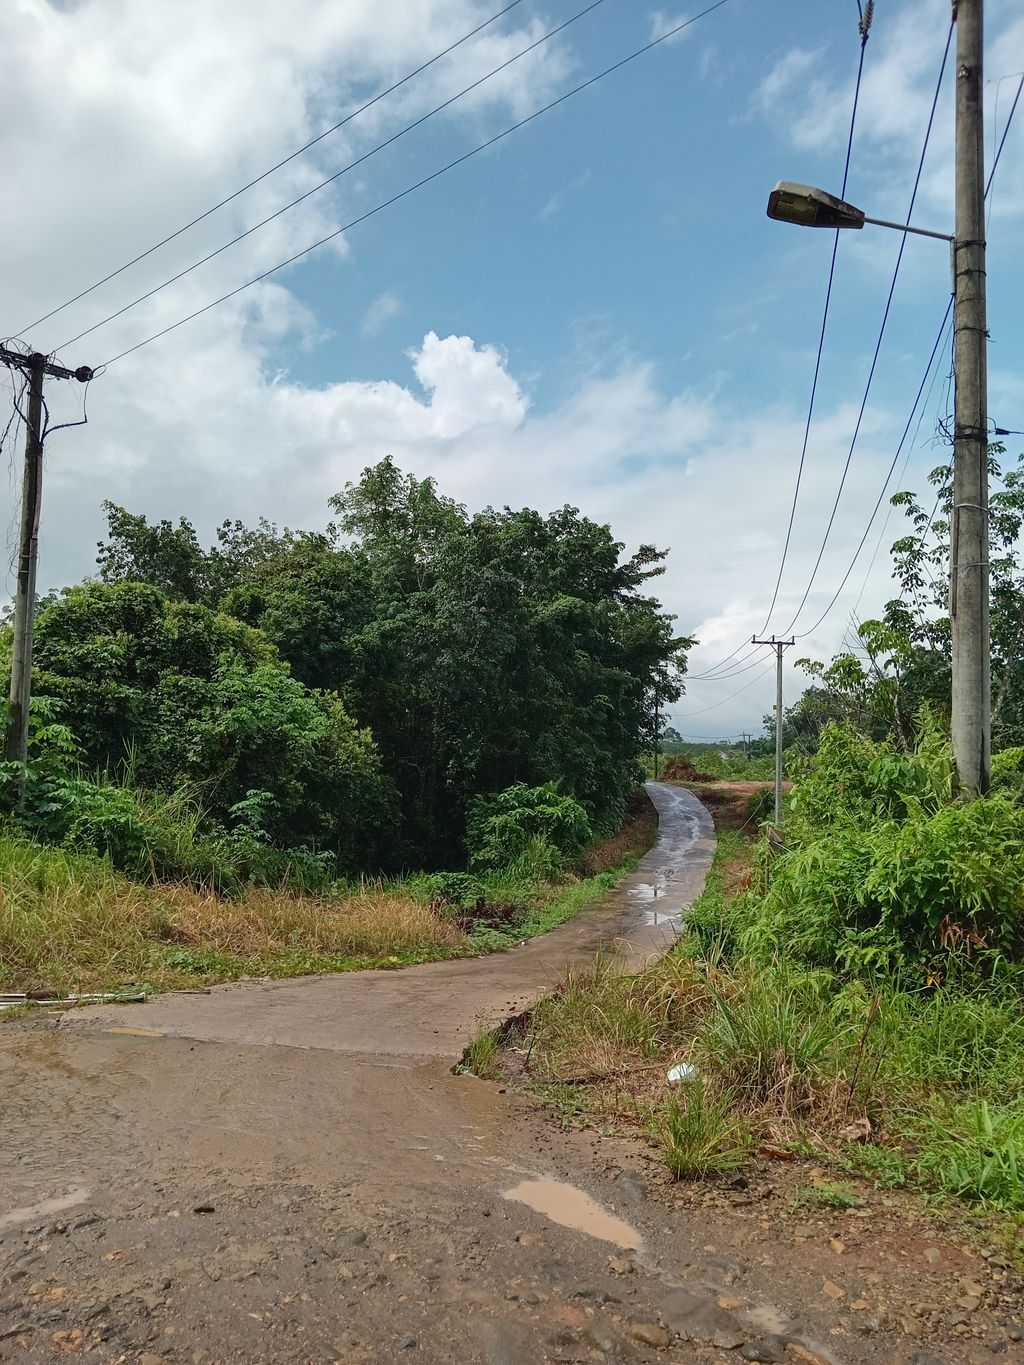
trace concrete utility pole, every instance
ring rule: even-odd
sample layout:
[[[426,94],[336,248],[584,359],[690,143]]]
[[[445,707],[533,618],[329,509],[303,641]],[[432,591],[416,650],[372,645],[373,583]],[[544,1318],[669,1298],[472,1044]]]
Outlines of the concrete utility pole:
[[[769,645],[775,649],[777,657],[777,697],[775,711],[776,740],[775,783],[775,825],[781,828],[782,818],[782,794],[783,748],[782,738],[783,722],[783,684],[782,663],[783,649],[796,643],[794,637],[787,640],[775,638],[774,634],[769,641],[752,637],[752,645]]]
[[[73,371],[49,361],[42,353],[24,354],[0,345],[0,362],[12,369],[18,369],[27,376],[29,397],[26,425],[26,439],[14,617],[14,634],[11,678],[9,720],[5,742],[5,758],[21,765],[23,790],[27,752],[39,527],[41,508],[43,436],[43,383],[46,376],[88,382],[94,373],[86,366]]]
[[[988,480],[987,349],[983,111],[983,0],[952,0],[957,30],[956,77],[956,133],[955,314],[955,436],[950,558],[950,614],[952,630],[952,743],[960,787],[967,793],[986,793],[990,786],[991,729]]]

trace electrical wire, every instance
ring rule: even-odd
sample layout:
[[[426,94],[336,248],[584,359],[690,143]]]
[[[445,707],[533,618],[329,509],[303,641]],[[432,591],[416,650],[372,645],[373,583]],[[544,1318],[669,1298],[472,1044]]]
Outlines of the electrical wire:
[[[790,547],[806,458],[822,359],[835,273],[840,233],[838,228],[834,237],[813,376],[796,478],[782,555],[770,605],[759,633],[766,631],[777,602]],[[841,196],[845,197],[851,164],[852,150],[864,68],[865,54],[873,13],[873,4],[869,3],[866,16],[861,1],[857,0],[860,40],[859,55],[843,170]],[[729,655],[709,667],[703,674],[693,675],[694,680],[711,679],[742,650],[747,642],[743,641]],[[758,650],[753,649],[736,662],[742,662],[756,655],[760,657]]]
[[[921,428],[926,410],[930,406],[933,393],[942,368],[936,363],[924,402],[921,404],[913,439],[908,447],[900,473],[898,482],[902,483],[914,451],[918,447]],[[891,500],[888,508],[857,598],[852,609],[855,614],[862,599],[882,545],[893,510]],[[945,338],[951,329],[951,318],[946,324],[940,344],[939,355],[947,343]]]
[[[781,560],[770,605],[763,624],[757,633],[762,634],[766,631],[777,602],[788,557],[807,453],[829,315],[841,229],[835,230],[813,375],[795,484]],[[840,198],[845,199],[850,169],[852,150],[869,30],[864,21],[864,15],[859,5],[861,42],[844,165]]]
[[[717,663],[710,666],[705,672],[698,674],[687,674],[688,679],[692,681],[706,679],[715,677],[718,670],[730,662],[750,642],[745,638],[731,653]],[[742,658],[736,662],[743,662]]]
[[[431,119],[565,30],[601,5],[606,0],[591,0],[585,7],[488,72],[314,186],[175,274],[61,344],[58,349],[63,350],[123,315],[182,279],[318,193]]]
[[[787,635],[791,633],[805,606],[816,578],[833,528],[856,446],[871,389],[909,234],[903,232],[874,351],[848,452],[834,502],[816,560],[799,606],[782,634]],[[910,223],[918,193],[955,26],[955,20],[950,25],[931,105],[924,141],[919,159],[906,219]],[[802,631],[801,638],[811,631]],[[849,569],[843,583],[849,575]]]
[[[846,584],[859,556],[883,500],[924,389],[929,371],[954,306],[952,297],[948,303],[923,377],[917,392],[912,409],[896,452],[863,534],[840,584],[823,613],[809,629],[799,633],[797,638],[804,638],[818,628],[830,612]],[[1024,87],[1024,76],[1022,76],[1001,137],[986,183],[984,195],[987,200],[992,189],[997,169]],[[941,490],[922,538],[922,543],[930,527],[941,498]]]
[[[729,0],[717,0],[713,4],[569,90],[547,104],[366,212],[250,280],[121,352],[104,363],[109,366],[193,320],[306,256],[317,249],[477,155],[611,74],[675,36],[702,18],[724,6]]]
[[[507,5],[430,59],[374,96],[342,119],[260,174],[130,260],[38,319],[22,331],[32,330],[148,257],[248,191],[368,110],[517,7],[523,0],[513,0]]]
[[[710,706],[694,712],[674,713],[681,718],[691,718],[695,716],[705,714],[726,704],[747,690],[769,673],[777,668],[774,660],[769,663],[767,667],[750,682],[729,696],[724,698]]]

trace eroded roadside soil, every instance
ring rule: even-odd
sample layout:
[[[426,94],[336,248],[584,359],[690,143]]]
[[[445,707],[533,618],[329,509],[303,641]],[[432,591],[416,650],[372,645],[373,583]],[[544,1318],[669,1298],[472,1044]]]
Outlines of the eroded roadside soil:
[[[658,846],[606,903],[520,950],[492,958],[161,998],[143,1006],[9,1022],[0,1031],[0,1360],[49,1361],[74,1356],[105,1362],[461,1361],[503,1365],[547,1361],[786,1361],[911,1362],[1019,1359],[1017,1287],[1008,1268],[964,1251],[896,1208],[818,1212],[794,1224],[757,1181],[707,1200],[666,1181],[650,1149],[593,1133],[567,1132],[528,1100],[450,1069],[477,1023],[516,1012],[556,979],[566,961],[585,961],[602,944],[640,962],[675,932],[675,917],[699,890],[714,845],[708,816],[688,792],[651,784],[662,822]]]

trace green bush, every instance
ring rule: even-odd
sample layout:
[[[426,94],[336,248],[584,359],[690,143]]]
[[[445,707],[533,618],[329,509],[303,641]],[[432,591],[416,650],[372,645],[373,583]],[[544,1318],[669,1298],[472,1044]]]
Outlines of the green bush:
[[[492,870],[504,867],[514,867],[525,874],[547,875],[580,853],[593,836],[585,809],[572,798],[560,794],[552,783],[532,788],[518,784],[492,795],[477,798],[471,806],[467,822],[467,838],[471,866],[478,870]]]
[[[1018,956],[1024,934],[1024,808],[1003,792],[967,803],[953,799],[953,763],[947,742],[925,721],[916,751],[907,754],[835,726],[825,731],[816,761],[804,769],[791,799],[785,852],[761,848],[761,884],[731,904],[725,918],[739,952],[764,960],[778,957],[853,973],[900,968],[912,964],[944,976],[952,963]]]
[[[37,627],[37,695],[72,725],[81,763],[113,775],[116,782],[153,792],[186,790],[198,794],[206,811],[224,832],[239,822],[231,817],[258,791],[267,794],[258,834],[279,847],[310,846],[330,852],[344,870],[359,870],[379,863],[394,839],[397,811],[393,785],[382,773],[376,747],[368,731],[357,726],[334,694],[308,691],[295,679],[260,632],[201,605],[168,600],[157,588],[133,582],[77,586],[40,612]],[[125,798],[103,798],[123,803],[106,811],[108,844],[133,839]],[[87,842],[97,811],[85,815],[81,837]]]

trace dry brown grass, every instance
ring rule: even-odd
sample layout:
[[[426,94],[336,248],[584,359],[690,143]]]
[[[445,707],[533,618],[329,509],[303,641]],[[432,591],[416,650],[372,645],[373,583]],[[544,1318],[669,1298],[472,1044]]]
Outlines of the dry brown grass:
[[[456,925],[426,905],[379,884],[369,884],[342,898],[253,889],[233,901],[178,885],[139,886],[101,865],[57,851],[0,838],[0,989],[67,992],[142,983],[157,987],[222,980],[244,975],[288,975],[458,954],[466,940]]]
[[[177,943],[251,958],[300,948],[313,955],[393,955],[426,947],[457,948],[466,937],[454,924],[423,903],[371,883],[353,895],[338,899],[325,896],[303,896],[253,888],[239,900],[226,900],[180,887],[163,887],[158,893],[168,916],[165,937]]]

